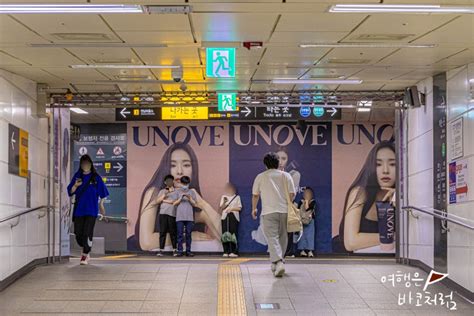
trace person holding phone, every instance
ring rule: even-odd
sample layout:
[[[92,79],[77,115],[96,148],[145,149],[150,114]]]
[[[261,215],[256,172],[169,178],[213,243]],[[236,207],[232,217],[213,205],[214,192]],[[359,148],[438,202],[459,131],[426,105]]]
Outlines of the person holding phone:
[[[163,252],[165,248],[167,234],[169,234],[173,251],[173,255],[176,256],[177,252],[176,248],[177,244],[176,223],[176,208],[174,205],[174,201],[170,199],[171,193],[175,191],[174,184],[174,177],[171,175],[166,175],[164,179],[165,188],[161,190],[158,195],[157,202],[160,206],[159,207],[159,235],[160,249],[157,256],[163,256]],[[155,220],[153,217],[149,222],[153,223]],[[153,212],[149,212],[150,215]]]
[[[186,238],[186,249],[185,256],[192,257],[195,255],[191,252],[192,232],[194,224],[194,208],[198,207],[196,194],[194,190],[189,187],[191,180],[187,175],[180,178],[181,187],[173,193],[171,194],[170,199],[175,200],[173,204],[176,206],[177,241],[178,255],[177,253],[178,258],[183,256],[183,237],[184,231]]]
[[[80,166],[78,170],[74,175],[67,189],[69,196],[74,196],[73,220],[74,224],[74,232],[76,237],[76,241],[83,250],[80,261],[80,265],[87,265],[90,259],[89,254],[91,250],[95,223],[100,211],[101,216],[105,216],[104,200],[109,194],[109,193],[101,177],[97,172],[89,155],[83,155],[80,159]]]
[[[221,219],[222,225],[222,240],[224,253],[222,257],[229,257],[233,258],[238,257],[237,252],[237,235],[240,218],[239,214],[242,208],[241,198],[237,193],[236,187],[231,183],[227,183],[225,187],[224,194],[221,198],[219,209],[222,213]]]

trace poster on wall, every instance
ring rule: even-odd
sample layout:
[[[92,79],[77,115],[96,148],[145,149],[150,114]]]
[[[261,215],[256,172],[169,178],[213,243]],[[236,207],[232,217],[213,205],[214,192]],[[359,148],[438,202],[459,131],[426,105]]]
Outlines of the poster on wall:
[[[282,161],[280,167],[291,174],[298,194],[295,201],[301,199],[303,190],[309,187],[313,190],[317,206],[314,246],[317,253],[346,252],[394,252],[393,242],[394,230],[394,210],[391,204],[395,183],[395,153],[393,141],[393,123],[366,124],[319,122],[308,122],[303,126],[288,122],[233,122],[128,122],[127,127],[128,168],[127,185],[128,250],[157,250],[159,246],[159,219],[156,198],[166,175],[170,174],[177,178],[186,175],[192,179],[190,187],[196,189],[198,206],[195,210],[195,227],[193,233],[193,251],[222,251],[219,202],[226,183],[231,181],[235,185],[241,198],[243,207],[240,215],[239,236],[239,251],[249,253],[266,252],[267,246],[259,221],[251,219],[251,188],[257,174],[264,171],[263,156],[270,151],[276,152]],[[357,223],[364,238],[354,241],[351,236],[339,236],[340,228]]]
[[[463,117],[461,117],[451,122],[450,127],[450,132],[451,156],[451,160],[455,160],[464,156],[463,139]]]
[[[106,128],[102,128],[103,132],[88,132],[85,125],[80,129],[85,131],[80,136],[79,140],[74,142],[74,168],[73,172],[79,171],[79,162],[82,155],[88,154],[94,162],[94,166],[98,173],[102,178],[110,194],[106,199],[104,203],[107,215],[117,217],[126,217],[126,198],[127,176],[127,138],[126,133],[111,132]]]
[[[8,124],[8,138],[6,144],[8,144],[8,173],[27,178],[28,176],[28,132],[24,130],[19,128],[12,124]]]
[[[60,256],[68,256],[70,253],[70,237],[71,229],[70,225],[71,219],[71,211],[70,198],[67,192],[67,186],[70,180],[70,156],[69,152],[70,146],[70,136],[69,132],[70,128],[70,113],[68,109],[54,109],[53,114],[53,127],[54,131],[53,148],[54,156],[53,160],[54,172],[54,190],[55,194],[54,199],[54,205],[59,209],[60,219],[59,230],[61,243]]]
[[[458,161],[450,163],[449,168],[449,203],[453,204],[461,202],[464,202],[468,200],[468,160],[458,160]]]

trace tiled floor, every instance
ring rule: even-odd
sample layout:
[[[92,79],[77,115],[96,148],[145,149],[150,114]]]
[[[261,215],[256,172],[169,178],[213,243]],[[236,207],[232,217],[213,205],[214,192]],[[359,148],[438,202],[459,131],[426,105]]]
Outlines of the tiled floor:
[[[39,267],[0,294],[0,315],[37,314],[46,315],[93,314],[108,315],[132,315],[136,314],[167,315],[187,315],[200,316],[217,314],[218,294],[218,265],[226,263],[215,259],[186,261],[182,260],[161,260],[153,258],[140,258],[143,260],[105,261],[93,261],[91,266],[80,267],[75,259],[67,264]],[[398,292],[408,291],[405,287],[394,287],[379,280],[382,276],[400,271],[413,273],[418,271],[424,279],[427,275],[416,268],[399,265],[386,260],[376,261],[317,260],[291,261],[287,264],[287,275],[279,280],[273,277],[268,263],[260,259],[253,259],[240,265],[248,315],[378,315],[474,315],[474,307],[455,295],[458,311],[449,311],[444,307],[398,305]],[[255,303],[278,304],[279,310],[256,310]],[[431,292],[448,291],[443,285],[432,285]]]

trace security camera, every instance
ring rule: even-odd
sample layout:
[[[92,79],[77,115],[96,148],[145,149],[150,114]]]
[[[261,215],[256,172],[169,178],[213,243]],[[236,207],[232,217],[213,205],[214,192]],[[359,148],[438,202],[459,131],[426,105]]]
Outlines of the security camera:
[[[183,75],[183,71],[181,67],[179,68],[172,69],[172,77],[175,82],[178,83],[182,80]]]
[[[185,83],[183,81],[180,86],[180,90],[183,92],[185,92],[187,89],[187,87]]]

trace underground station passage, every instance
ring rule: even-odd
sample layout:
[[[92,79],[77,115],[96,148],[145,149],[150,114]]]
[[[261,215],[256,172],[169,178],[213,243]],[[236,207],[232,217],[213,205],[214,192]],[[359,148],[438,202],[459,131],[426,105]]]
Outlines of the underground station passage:
[[[287,315],[474,315],[474,1],[462,0],[356,0],[112,1],[10,1],[0,3],[0,286],[0,315]]]

